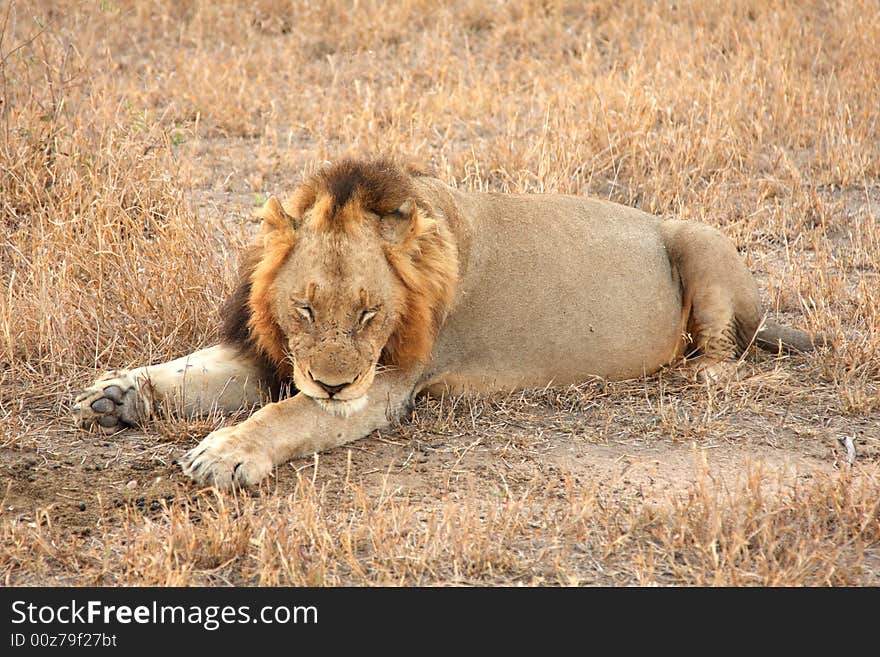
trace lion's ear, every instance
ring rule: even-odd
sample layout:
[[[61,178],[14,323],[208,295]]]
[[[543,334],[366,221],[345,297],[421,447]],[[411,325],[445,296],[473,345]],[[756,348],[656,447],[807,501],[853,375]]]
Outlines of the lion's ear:
[[[293,232],[295,228],[295,220],[291,215],[287,214],[279,200],[274,195],[269,197],[257,214],[262,218],[262,230],[263,234],[269,234],[278,231],[289,232]]]
[[[416,208],[415,203],[411,200],[407,200],[397,209],[380,217],[380,231],[383,237],[389,242],[396,243],[403,241],[409,232],[414,222],[416,215]]]

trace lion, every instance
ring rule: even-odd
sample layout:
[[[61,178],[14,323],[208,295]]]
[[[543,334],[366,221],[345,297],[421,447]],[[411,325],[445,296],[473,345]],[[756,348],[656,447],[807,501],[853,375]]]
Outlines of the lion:
[[[213,431],[180,460],[184,473],[199,484],[223,488],[254,485],[289,459],[347,444],[405,417],[419,394],[468,393],[575,384],[593,377],[616,380],[648,376],[667,366],[688,360],[705,381],[723,377],[752,343],[771,350],[807,351],[825,343],[823,338],[764,320],[756,283],[731,241],[714,228],[695,222],[659,218],[613,202],[576,196],[469,192],[449,186],[438,179],[387,160],[348,160],[327,167],[303,181],[284,205],[273,196],[263,205],[260,235],[244,257],[240,282],[225,306],[221,343],[166,363],[108,372],[77,397],[72,409],[79,426],[111,432],[143,424],[162,409],[185,416],[258,408],[245,421]]]

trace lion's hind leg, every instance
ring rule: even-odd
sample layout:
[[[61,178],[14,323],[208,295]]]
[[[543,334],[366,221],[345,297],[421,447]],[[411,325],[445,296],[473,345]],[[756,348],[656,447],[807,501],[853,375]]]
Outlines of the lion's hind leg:
[[[759,294],[755,281],[730,240],[711,227],[693,222],[668,221],[663,223],[662,229],[673,270],[680,279],[682,294],[682,327],[685,357],[697,356],[693,371],[699,381],[717,381],[729,378],[736,373],[736,362],[753,340],[761,319]]]
[[[229,413],[263,403],[271,394],[264,374],[259,366],[235,347],[227,345],[217,345],[165,363],[128,370],[117,370],[106,373],[76,397],[72,411],[77,425],[86,429],[97,428],[107,433],[115,432],[125,427],[142,425],[160,410],[177,416],[192,417],[203,416],[212,412]]]
[[[699,382],[719,382],[735,376],[737,369],[737,360],[746,349],[757,328],[757,322],[748,316],[745,322],[738,316],[736,294],[730,289],[717,285],[699,285],[690,296],[690,314],[685,320],[687,345],[685,354],[688,358],[696,356],[693,366],[694,375]]]

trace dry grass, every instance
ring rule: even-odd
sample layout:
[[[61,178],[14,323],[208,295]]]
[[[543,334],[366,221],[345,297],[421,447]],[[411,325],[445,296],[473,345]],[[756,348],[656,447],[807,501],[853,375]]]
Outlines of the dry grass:
[[[6,583],[501,584],[880,584],[880,435],[880,111],[880,5],[874,0],[767,2],[455,2],[222,2],[6,2],[0,9],[0,434],[5,490],[1,521],[0,575]],[[236,252],[250,230],[241,219],[268,193],[288,192],[302,173],[344,153],[393,153],[429,165],[449,183],[477,189],[591,194],[719,226],[735,240],[759,278],[768,307],[791,323],[823,329],[837,342],[835,351],[785,360],[750,354],[744,379],[718,390],[695,387],[671,372],[640,382],[419,405],[414,423],[343,450],[287,466],[255,497],[197,495],[180,484],[170,461],[216,423],[159,422],[146,433],[98,441],[75,433],[66,419],[71,391],[102,369],[177,356],[214,339],[218,307],[232,280]],[[856,433],[861,457],[853,469],[834,470],[835,439]]]

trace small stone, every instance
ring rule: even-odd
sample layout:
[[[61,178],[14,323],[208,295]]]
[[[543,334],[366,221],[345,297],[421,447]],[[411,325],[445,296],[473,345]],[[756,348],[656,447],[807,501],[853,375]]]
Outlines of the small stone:
[[[127,481],[126,488],[127,488],[132,490],[136,488],[139,482],[135,479],[133,479],[128,482]]]
[[[111,416],[102,416],[98,418],[98,422],[102,427],[109,428],[116,426],[118,422],[116,417]]]
[[[78,505],[79,511],[85,511],[86,509],[86,504],[84,503],[82,503]]]

